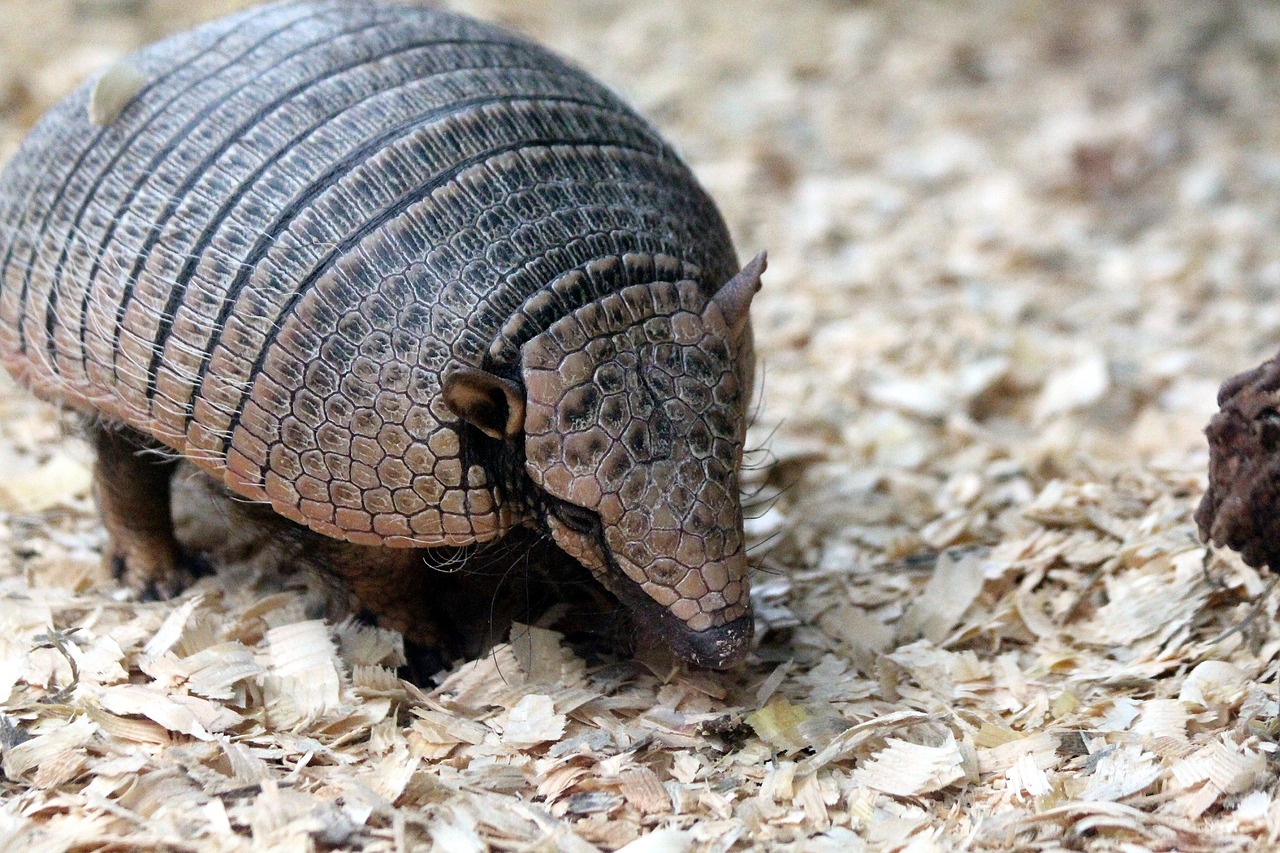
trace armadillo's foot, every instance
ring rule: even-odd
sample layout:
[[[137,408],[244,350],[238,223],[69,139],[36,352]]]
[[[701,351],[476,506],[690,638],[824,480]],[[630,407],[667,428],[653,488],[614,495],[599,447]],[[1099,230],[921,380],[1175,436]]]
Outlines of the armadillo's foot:
[[[121,535],[109,534],[109,541],[104,550],[103,560],[113,578],[127,586],[143,601],[161,600],[174,597],[189,585],[193,576],[182,570],[175,551],[163,542],[130,531]]]
[[[108,537],[104,553],[104,562],[112,575],[144,599],[165,599],[176,595],[193,581],[195,564],[184,556],[175,538],[170,509],[170,481],[175,461],[155,455],[151,444],[133,431],[95,424],[93,434],[98,454],[95,470],[94,493]]]
[[[430,684],[432,676],[447,669],[451,662],[450,657],[438,646],[405,639],[405,654],[406,662],[398,671],[399,676],[417,685],[425,686]]]
[[[362,621],[404,634],[406,663],[400,674],[419,685],[429,685],[431,676],[457,662],[476,658],[510,636],[513,623],[537,624],[551,607],[584,601],[583,590],[598,590],[583,568],[534,531],[518,528],[500,540],[464,548],[408,549],[380,548],[336,541],[304,529],[295,530],[290,537],[302,545],[296,560],[340,581]],[[598,603],[593,597],[584,607],[565,611],[566,622],[577,629],[600,611],[606,616],[617,613],[617,602]]]
[[[197,578],[212,574],[214,570],[205,555],[180,546],[173,552],[166,543],[129,531],[121,538],[111,533],[103,554],[104,564],[113,578],[133,590],[141,601],[167,600],[179,594]]]

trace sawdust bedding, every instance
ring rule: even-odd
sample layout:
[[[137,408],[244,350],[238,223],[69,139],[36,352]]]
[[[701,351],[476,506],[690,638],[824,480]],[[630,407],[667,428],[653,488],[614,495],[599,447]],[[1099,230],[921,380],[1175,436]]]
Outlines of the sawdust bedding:
[[[1268,3],[787,3],[474,0],[457,7],[514,25],[572,55],[627,94],[675,139],[724,208],[744,254],[768,247],[772,264],[754,313],[766,376],[750,472],[759,646],[746,666],[725,675],[682,670],[656,650],[638,660],[580,656],[546,628],[518,626],[508,643],[419,689],[394,676],[403,653],[397,636],[323,615],[315,589],[269,566],[259,542],[223,537],[227,569],[168,604],[134,602],[103,577],[84,448],[57,413],[6,383],[0,391],[0,850],[483,850],[977,849],[1230,850],[1273,845],[1280,833],[1276,786],[1278,601],[1265,576],[1198,543],[1189,515],[1204,486],[1204,426],[1220,379],[1267,357],[1280,341],[1280,90],[1280,8]],[[165,0],[0,1],[0,158],[51,100],[126,48],[244,3]],[[195,510],[185,521],[191,535],[218,536]]]

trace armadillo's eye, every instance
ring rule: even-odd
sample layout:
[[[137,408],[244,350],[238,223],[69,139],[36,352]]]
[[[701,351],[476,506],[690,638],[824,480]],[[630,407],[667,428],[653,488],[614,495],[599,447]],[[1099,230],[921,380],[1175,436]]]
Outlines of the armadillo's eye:
[[[548,498],[548,506],[551,513],[563,524],[576,532],[584,534],[593,534],[597,532],[600,526],[599,515],[589,510],[567,502]]]
[[[1274,452],[1280,448],[1280,412],[1273,410],[1268,410],[1259,414],[1255,422],[1255,432],[1262,447],[1267,452]]]

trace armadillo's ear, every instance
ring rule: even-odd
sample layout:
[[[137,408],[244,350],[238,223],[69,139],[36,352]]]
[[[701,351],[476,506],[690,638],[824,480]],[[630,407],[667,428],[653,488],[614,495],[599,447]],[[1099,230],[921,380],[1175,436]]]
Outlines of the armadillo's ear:
[[[732,337],[736,339],[745,328],[749,317],[749,310],[752,299],[761,286],[761,276],[767,266],[766,252],[762,251],[717,291],[712,298],[710,303],[716,305],[729,328]]]
[[[500,440],[517,436],[523,431],[525,406],[523,389],[515,383],[486,371],[470,367],[458,367],[447,374],[444,380],[442,391],[444,402],[458,417],[478,428],[487,435]]]

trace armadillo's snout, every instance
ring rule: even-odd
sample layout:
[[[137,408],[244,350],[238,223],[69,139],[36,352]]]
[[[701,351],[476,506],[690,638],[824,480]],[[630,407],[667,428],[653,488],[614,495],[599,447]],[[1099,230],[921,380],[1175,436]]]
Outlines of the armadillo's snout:
[[[753,618],[748,614],[721,626],[701,631],[694,631],[680,634],[673,643],[673,649],[679,657],[695,665],[713,669],[728,669],[742,661],[749,650],[753,631]]]
[[[549,497],[545,521],[556,544],[584,565],[629,608],[654,641],[669,645],[682,659],[696,665],[723,669],[742,659],[752,633],[748,574],[738,480],[749,389],[740,366],[750,298],[758,288],[765,258],[759,256],[709,298],[695,280],[657,280],[611,292],[554,323],[521,347],[524,400],[525,470],[532,485]],[[565,514],[570,506],[589,514],[580,524]]]

